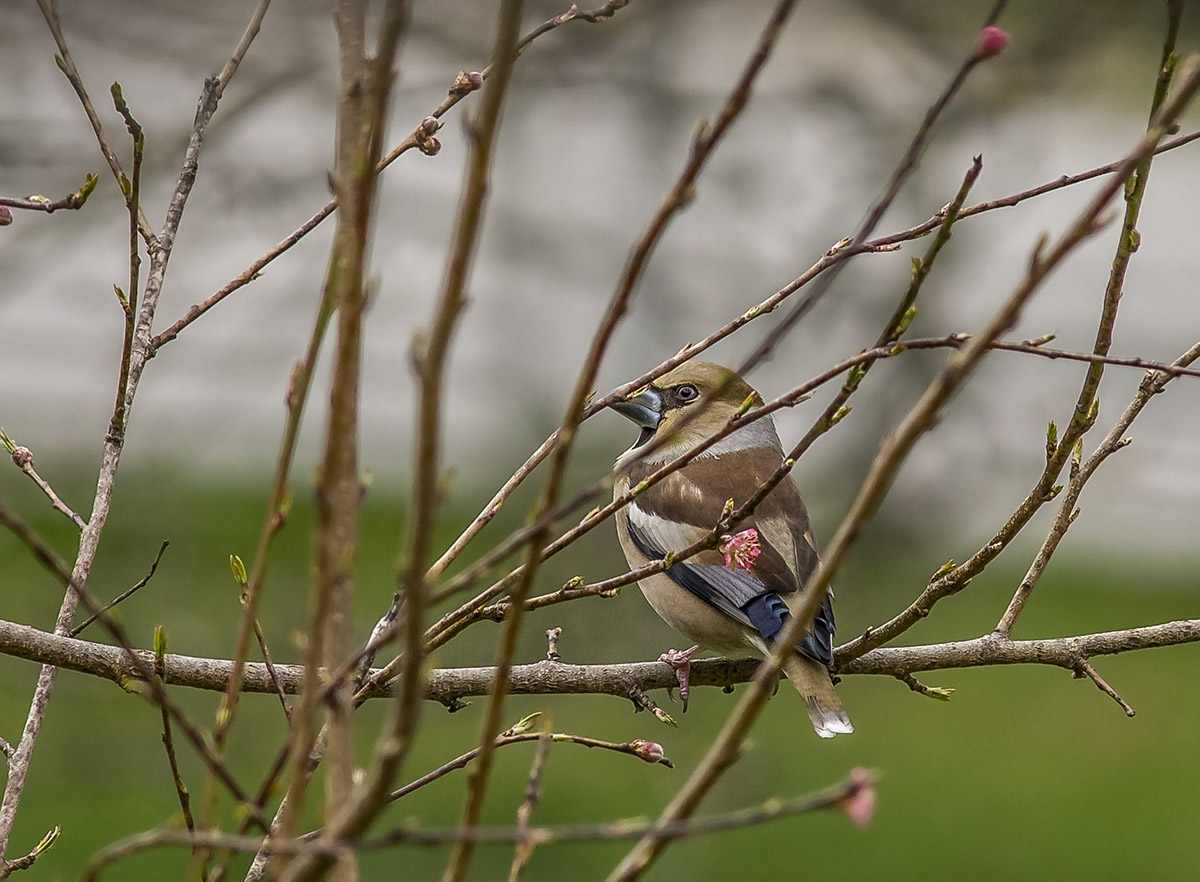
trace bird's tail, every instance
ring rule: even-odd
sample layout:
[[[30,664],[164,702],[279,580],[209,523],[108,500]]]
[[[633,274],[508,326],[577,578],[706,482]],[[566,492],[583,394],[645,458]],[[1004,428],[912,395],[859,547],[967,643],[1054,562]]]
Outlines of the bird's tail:
[[[831,738],[838,734],[853,733],[853,726],[843,705],[835,690],[827,668],[820,663],[796,653],[784,661],[783,670],[789,680],[804,699],[807,711],[816,734],[823,738]]]

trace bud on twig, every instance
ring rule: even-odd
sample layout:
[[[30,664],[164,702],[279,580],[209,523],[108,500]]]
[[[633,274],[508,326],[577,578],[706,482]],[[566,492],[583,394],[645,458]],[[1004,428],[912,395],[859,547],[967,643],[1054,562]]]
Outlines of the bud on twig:
[[[1008,32],[994,25],[983,28],[978,37],[975,50],[976,56],[982,59],[992,57],[999,54],[1006,48],[1009,38]]]

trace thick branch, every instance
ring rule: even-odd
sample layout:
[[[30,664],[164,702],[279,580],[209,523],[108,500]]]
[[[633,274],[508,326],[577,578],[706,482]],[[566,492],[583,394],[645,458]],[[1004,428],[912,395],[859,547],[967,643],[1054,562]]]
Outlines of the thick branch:
[[[1014,664],[1045,664],[1075,670],[1082,659],[1200,641],[1200,619],[1190,619],[1128,629],[1063,637],[1014,641],[991,634],[970,640],[917,646],[877,648],[858,658],[839,664],[839,653],[835,653],[835,671],[840,674],[895,675],[943,669]],[[601,665],[570,665],[546,660],[511,668],[510,694],[604,694],[626,697],[630,684],[645,690],[676,686],[674,670],[659,661]],[[122,648],[52,634],[24,625],[0,620],[0,653],[108,679],[128,689],[137,689],[139,674]],[[234,667],[230,660],[167,654],[163,660],[163,683],[216,691],[225,688]],[[489,694],[496,673],[493,667],[435,669],[429,672],[427,699],[450,705],[460,698]],[[756,660],[714,658],[692,662],[691,685],[722,687],[749,681],[760,663]],[[242,688],[245,692],[275,694],[275,686],[265,664],[247,663]],[[295,694],[302,688],[303,668],[297,665],[274,666],[284,691]],[[141,657],[152,667],[153,653],[142,650]],[[386,689],[372,697],[391,693]]]

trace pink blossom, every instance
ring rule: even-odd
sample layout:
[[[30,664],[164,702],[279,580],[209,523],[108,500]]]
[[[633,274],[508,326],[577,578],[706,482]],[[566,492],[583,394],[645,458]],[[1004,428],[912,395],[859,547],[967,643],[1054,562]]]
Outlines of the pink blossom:
[[[761,551],[757,530],[753,527],[735,534],[722,536],[717,546],[719,551],[724,555],[725,565],[731,569],[752,569]]]
[[[837,801],[838,806],[858,827],[865,827],[871,818],[875,809],[876,795],[871,773],[863,767],[854,767],[849,774],[850,783],[846,791]]]

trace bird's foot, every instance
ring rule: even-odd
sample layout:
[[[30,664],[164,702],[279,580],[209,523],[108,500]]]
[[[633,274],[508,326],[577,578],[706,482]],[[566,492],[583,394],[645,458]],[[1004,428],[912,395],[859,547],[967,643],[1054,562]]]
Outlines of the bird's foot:
[[[659,656],[659,661],[670,665],[675,671],[684,712],[686,712],[689,698],[689,680],[691,659],[701,650],[697,644],[688,649],[682,651],[671,648]],[[667,689],[670,696],[671,690]]]

